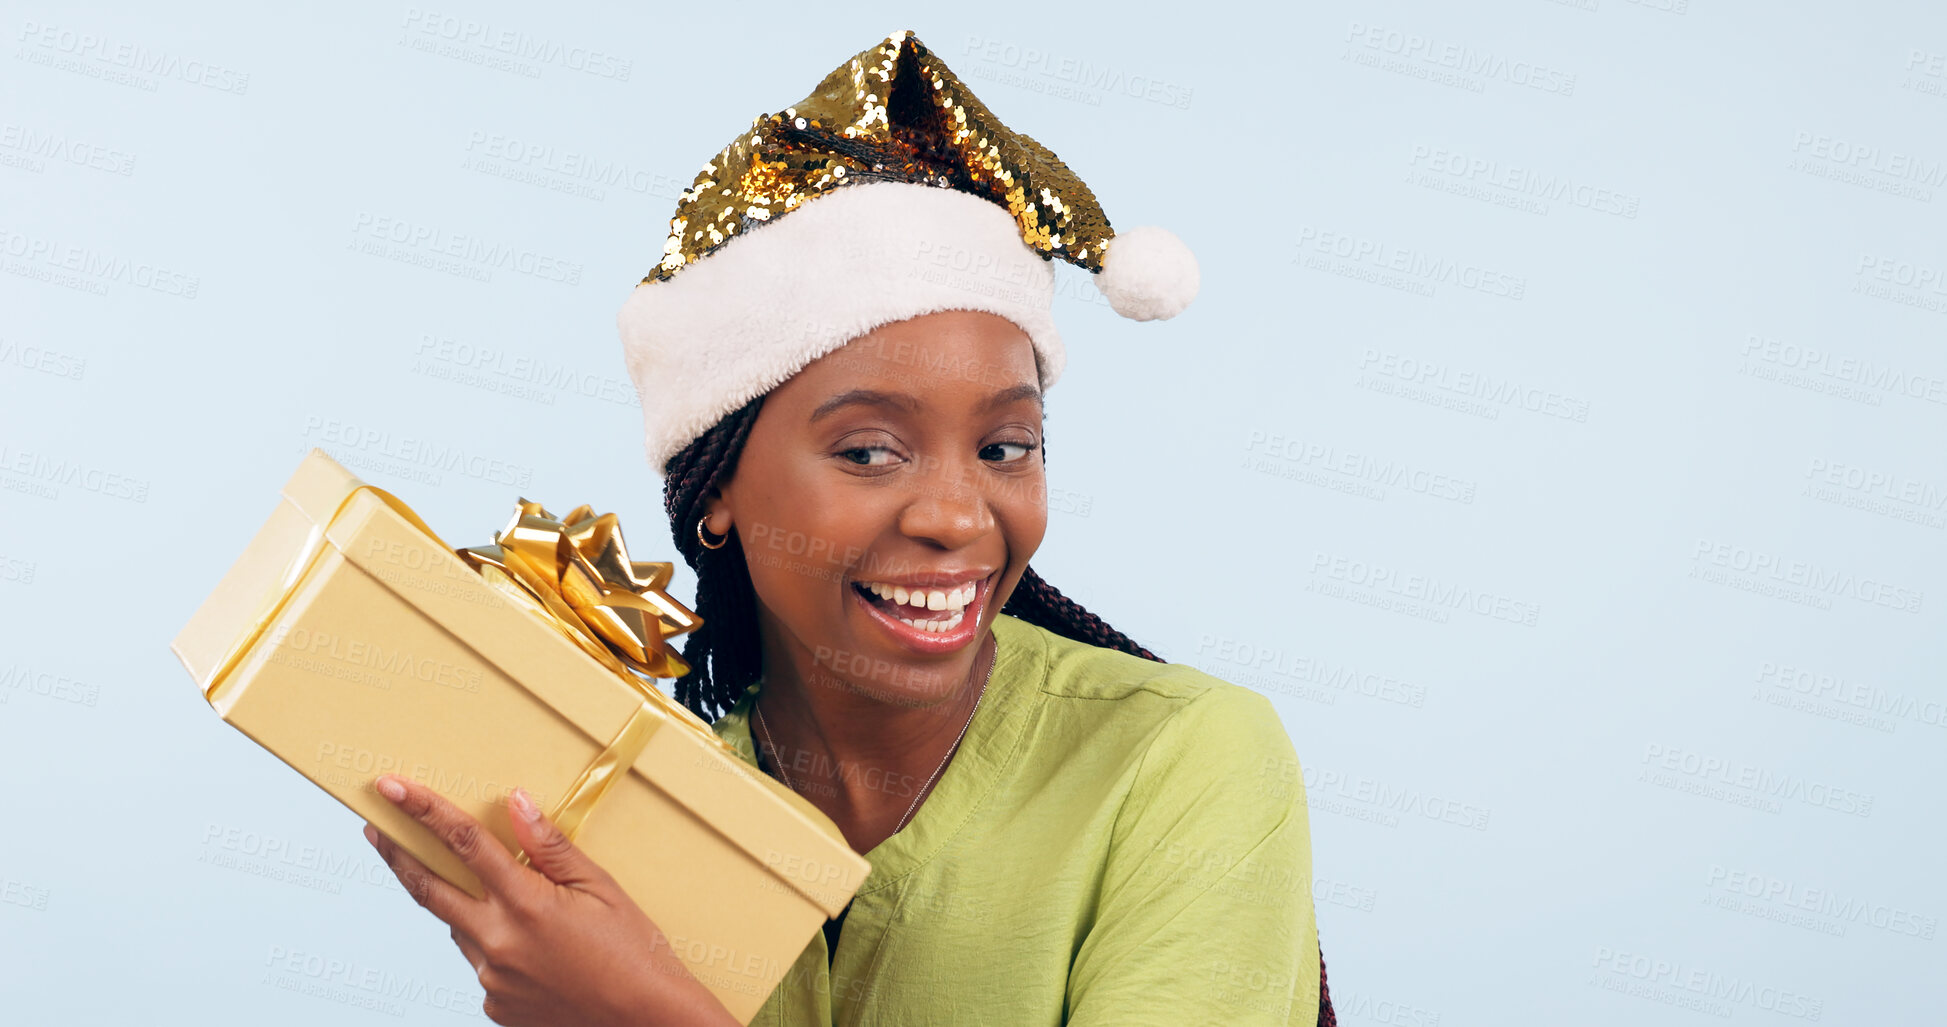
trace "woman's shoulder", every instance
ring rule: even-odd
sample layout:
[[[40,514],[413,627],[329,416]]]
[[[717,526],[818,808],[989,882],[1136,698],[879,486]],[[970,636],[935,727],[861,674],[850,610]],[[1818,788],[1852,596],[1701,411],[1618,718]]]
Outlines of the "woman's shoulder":
[[[1040,686],[1043,693],[1052,698],[1086,703],[1108,717],[1142,719],[1156,730],[1155,741],[1166,745],[1233,746],[1258,756],[1291,754],[1292,746],[1275,706],[1263,694],[1187,665],[1155,661],[1070,638],[1010,617],[1012,632],[1018,640],[1040,647],[1046,672]]]

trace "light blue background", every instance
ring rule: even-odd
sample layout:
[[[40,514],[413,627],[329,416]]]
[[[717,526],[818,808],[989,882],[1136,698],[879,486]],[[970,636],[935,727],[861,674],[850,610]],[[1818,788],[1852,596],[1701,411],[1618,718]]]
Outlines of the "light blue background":
[[[1947,18],[1931,5],[1511,0],[1463,5],[1422,2],[981,6],[911,13],[890,6],[342,4],[323,15],[272,5],[15,4],[0,19],[0,705],[0,1013],[9,1023],[479,1023],[478,988],[441,924],[412,904],[364,844],[357,819],[212,715],[166,646],[266,514],[302,452],[318,444],[410,502],[448,537],[485,540],[515,496],[620,511],[643,558],[671,553],[614,332],[615,310],[656,258],[677,191],[753,115],[787,107],[837,64],[895,29],[913,27],[1007,123],[1053,147],[1091,185],[1116,225],[1164,224],[1198,253],[1204,288],[1186,315],[1162,324],[1115,318],[1077,270],[1058,264],[1070,370],[1049,398],[1056,513],[1037,564],[1050,580],[1153,649],[1271,695],[1306,767],[1322,938],[1341,1021],[1350,1024],[1935,1023],[1940,884],[1947,379]],[[578,285],[500,267],[482,282],[359,251],[384,217],[575,267]],[[442,38],[449,17],[629,63],[625,80],[546,60],[496,68],[489,48]],[[383,455],[410,439],[505,462],[505,474],[428,471]],[[478,167],[510,141],[543,149],[523,181]],[[348,870],[323,883],[277,879],[306,846]],[[522,358],[566,367],[575,387],[547,387],[492,369]],[[558,170],[571,155],[630,169],[598,187]],[[1401,590],[1436,589],[1433,618],[1398,609]],[[53,282],[49,251],[85,264]]]

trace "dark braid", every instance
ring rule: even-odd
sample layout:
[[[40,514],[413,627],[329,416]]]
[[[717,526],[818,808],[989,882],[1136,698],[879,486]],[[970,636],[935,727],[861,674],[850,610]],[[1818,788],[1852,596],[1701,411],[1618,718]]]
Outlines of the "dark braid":
[[[1025,570],[1016,588],[1001,611],[1069,638],[1159,662],[1167,662],[1121,633],[1046,582],[1030,567]]]
[[[756,601],[741,543],[708,549],[699,542],[695,526],[704,514],[710,492],[730,478],[762,404],[761,395],[730,414],[671,458],[665,468],[665,504],[677,549],[697,575],[695,610],[703,624],[687,636],[683,654],[692,671],[675,682],[676,700],[710,723],[721,717],[762,673]]]
[[[665,507],[678,550],[698,576],[695,609],[703,624],[688,636],[683,653],[692,671],[675,682],[675,699],[710,723],[720,718],[762,674],[756,598],[740,542],[712,550],[702,546],[695,532],[711,491],[730,479],[763,402],[761,395],[725,417],[670,459],[665,468]],[[1165,662],[1050,585],[1029,566],[1001,612],[1068,638],[1159,662]],[[1330,1001],[1321,949],[1318,1027],[1336,1027],[1336,1017]]]

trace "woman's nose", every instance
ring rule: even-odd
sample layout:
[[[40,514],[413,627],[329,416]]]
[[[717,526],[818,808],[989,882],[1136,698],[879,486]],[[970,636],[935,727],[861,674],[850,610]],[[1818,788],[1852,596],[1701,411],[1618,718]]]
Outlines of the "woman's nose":
[[[920,480],[915,489],[913,497],[901,513],[898,526],[903,534],[950,550],[963,548],[995,530],[996,522],[986,496],[979,490],[952,476],[940,475]]]

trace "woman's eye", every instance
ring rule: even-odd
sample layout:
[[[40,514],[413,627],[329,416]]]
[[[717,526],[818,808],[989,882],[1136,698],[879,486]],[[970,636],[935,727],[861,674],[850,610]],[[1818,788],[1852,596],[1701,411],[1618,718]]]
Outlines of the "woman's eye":
[[[849,461],[862,466],[879,466],[892,463],[895,455],[889,447],[856,447],[842,451],[839,455]]]
[[[1033,443],[1010,442],[999,442],[984,446],[980,453],[981,459],[997,462],[1011,462],[1022,459],[1036,447]]]

